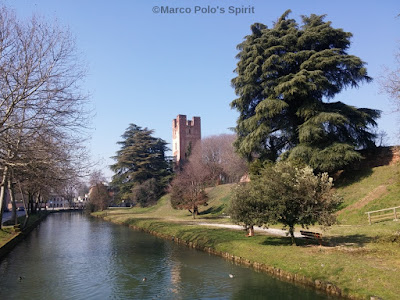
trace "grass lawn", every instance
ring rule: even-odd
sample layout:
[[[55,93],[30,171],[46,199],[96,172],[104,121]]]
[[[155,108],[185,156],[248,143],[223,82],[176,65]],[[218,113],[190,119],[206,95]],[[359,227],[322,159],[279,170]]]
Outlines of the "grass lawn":
[[[17,234],[13,231],[12,226],[3,226],[3,227],[0,231],[0,247],[1,247],[13,238],[13,237]]]
[[[324,229],[318,226],[310,227],[311,230],[323,232],[324,242],[322,247],[311,241],[299,240],[299,246],[291,246],[289,238],[259,234],[251,238],[246,237],[244,231],[199,226],[198,222],[230,223],[230,219],[223,216],[229,201],[232,185],[225,185],[212,188],[207,191],[210,199],[208,206],[200,208],[200,215],[194,220],[188,211],[175,210],[170,206],[168,194],[154,206],[146,208],[114,209],[93,214],[113,222],[137,227],[164,235],[195,243],[200,247],[210,247],[217,251],[224,252],[286,271],[295,274],[305,276],[313,280],[319,280],[336,285],[342,290],[343,294],[357,297],[361,299],[367,299],[371,296],[378,296],[384,299],[399,299],[400,291],[400,223],[391,221],[383,222],[367,225],[367,219],[363,213],[358,212],[359,209],[366,210],[374,206],[384,206],[386,199],[395,199],[391,192],[382,193],[379,198],[371,200],[361,208],[348,210],[346,217],[351,220],[346,225],[344,216],[339,214],[340,224]],[[393,167],[384,169],[374,170],[360,180],[372,185],[365,189],[359,182],[337,187],[345,200],[342,210],[362,199],[378,186],[384,184],[396,186],[387,173],[395,174]],[[379,175],[379,180],[372,178]],[[345,195],[356,195],[352,198]]]
[[[133,226],[195,243],[200,247],[210,247],[216,251],[227,252],[233,255],[281,269],[291,273],[305,276],[313,280],[317,279],[331,283],[341,288],[344,294],[366,299],[370,296],[378,296],[384,299],[398,299],[400,291],[400,240],[383,239],[376,238],[376,233],[387,232],[388,227],[395,229],[393,223],[380,223],[373,231],[363,230],[359,232],[353,229],[336,226],[328,230],[325,234],[325,246],[321,247],[309,241],[301,241],[297,247],[290,245],[290,238],[257,234],[251,238],[245,237],[244,231],[211,228],[197,225],[192,223],[181,222],[141,215],[131,215],[125,214],[123,219],[119,214],[107,213],[106,219],[115,222]],[[205,220],[199,217],[199,220]]]
[[[1,230],[0,228],[0,247],[1,247],[9,241],[15,236],[19,234],[20,233],[16,233],[12,226],[4,226],[4,224]],[[31,225],[32,224],[37,221],[40,217],[40,215],[38,214],[34,214],[29,217],[29,218],[27,226]],[[23,224],[25,219],[25,216],[21,216],[19,217],[18,218],[18,222],[19,224]]]
[[[224,252],[273,267],[314,280],[320,280],[338,286],[344,294],[363,299],[368,299],[372,296],[377,296],[383,299],[400,299],[400,222],[390,220],[369,225],[365,212],[392,207],[400,206],[400,165],[396,164],[349,173],[339,179],[335,184],[335,189],[343,198],[343,202],[337,214],[338,224],[328,228],[313,226],[309,230],[323,233],[323,247],[312,241],[298,240],[298,246],[291,246],[289,237],[283,237],[259,234],[251,238],[245,237],[244,231],[199,226],[198,222],[232,223],[226,216],[233,185],[222,185],[207,190],[210,200],[208,206],[200,207],[200,215],[194,220],[188,211],[175,210],[171,207],[168,194],[153,207],[110,210],[94,214],[113,222],[137,227],[168,236],[195,243],[200,247],[209,247],[220,252]],[[280,224],[272,227],[281,228]]]

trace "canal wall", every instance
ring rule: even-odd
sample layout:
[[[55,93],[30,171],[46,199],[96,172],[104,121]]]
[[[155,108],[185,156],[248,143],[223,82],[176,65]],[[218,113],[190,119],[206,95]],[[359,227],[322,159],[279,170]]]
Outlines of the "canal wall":
[[[308,287],[342,299],[349,299],[353,300],[364,299],[369,299],[367,298],[355,295],[351,295],[345,292],[339,287],[329,282],[317,279],[315,280],[306,276],[298,274],[294,274],[278,268],[254,261],[238,256],[233,255],[229,252],[219,251],[211,247],[206,247],[195,241],[190,241],[168,234],[130,224],[126,224],[115,222],[111,219],[104,216],[96,216],[111,222],[122,225],[126,225],[135,230],[142,231],[167,240],[170,240],[176,243],[222,257],[235,263],[253,268],[254,270],[263,272],[287,282],[297,285]],[[369,300],[381,300],[377,297],[370,297]],[[202,238],[201,236],[197,236],[198,240]]]
[[[12,251],[14,247],[28,235],[35,228],[47,217],[49,213],[43,213],[38,219],[31,223],[25,228],[20,232],[14,236],[5,244],[1,247],[0,248],[0,260],[2,260],[8,253]]]

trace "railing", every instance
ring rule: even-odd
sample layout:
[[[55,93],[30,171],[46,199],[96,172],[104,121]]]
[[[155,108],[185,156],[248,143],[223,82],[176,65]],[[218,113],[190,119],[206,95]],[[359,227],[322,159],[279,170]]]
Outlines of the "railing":
[[[384,209],[373,211],[366,212],[367,215],[368,213],[368,221],[370,225],[375,221],[376,222],[391,219],[397,221],[399,216],[400,216],[400,206],[396,207]],[[390,211],[389,214],[385,212]]]

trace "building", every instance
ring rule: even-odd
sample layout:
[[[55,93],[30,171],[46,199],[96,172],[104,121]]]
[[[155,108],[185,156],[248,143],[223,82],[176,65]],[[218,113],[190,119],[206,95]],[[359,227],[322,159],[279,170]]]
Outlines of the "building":
[[[59,195],[54,195],[50,197],[50,198],[46,203],[46,208],[57,209],[69,209],[70,207],[70,202],[63,197]]]
[[[172,141],[173,149],[173,155],[176,163],[178,163],[182,160],[186,159],[192,148],[194,147],[195,143],[201,140],[201,122],[200,117],[193,117],[192,120],[187,120],[186,115],[178,115],[176,119],[173,120],[172,125],[172,129],[173,143]]]
[[[89,194],[84,194],[84,196],[78,196],[78,197],[73,199],[73,201],[72,205],[74,209],[81,209],[85,208],[88,202],[89,198]]]

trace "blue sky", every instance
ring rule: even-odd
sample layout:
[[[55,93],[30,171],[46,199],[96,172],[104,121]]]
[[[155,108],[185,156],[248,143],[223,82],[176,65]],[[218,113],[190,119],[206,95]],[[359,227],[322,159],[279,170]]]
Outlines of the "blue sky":
[[[394,55],[400,48],[400,11],[399,0],[379,1],[343,0],[333,1],[290,0],[284,1],[254,0],[116,0],[112,1],[66,0],[10,0],[2,2],[15,9],[19,17],[27,17],[36,12],[50,20],[56,19],[63,25],[69,26],[77,41],[77,45],[90,70],[83,88],[91,94],[91,98],[96,114],[92,123],[92,138],[89,146],[93,159],[100,162],[100,166],[108,177],[112,174],[106,167],[114,161],[110,159],[118,149],[117,142],[130,123],[156,130],[154,135],[172,143],[171,122],[179,114],[202,117],[202,137],[230,132],[229,128],[234,126],[239,113],[230,109],[229,103],[236,97],[229,81],[234,77],[236,47],[250,31],[250,25],[260,21],[269,27],[287,8],[292,10],[290,17],[300,20],[300,15],[325,14],[335,28],[342,28],[353,33],[352,45],[348,53],[356,55],[366,62],[369,75],[375,79],[372,83],[363,85],[358,89],[347,90],[334,99],[359,107],[375,108],[384,111],[379,123],[379,130],[384,130],[389,136],[388,144],[399,144],[397,115],[390,112],[394,109],[387,96],[380,93],[377,80],[385,65],[391,67],[395,62]],[[166,14],[153,12],[153,6],[185,8],[189,13]],[[230,6],[237,8],[251,8],[250,12],[235,15],[228,12]],[[216,13],[195,13],[196,6],[217,9]],[[225,8],[225,13],[221,14],[221,8]]]

